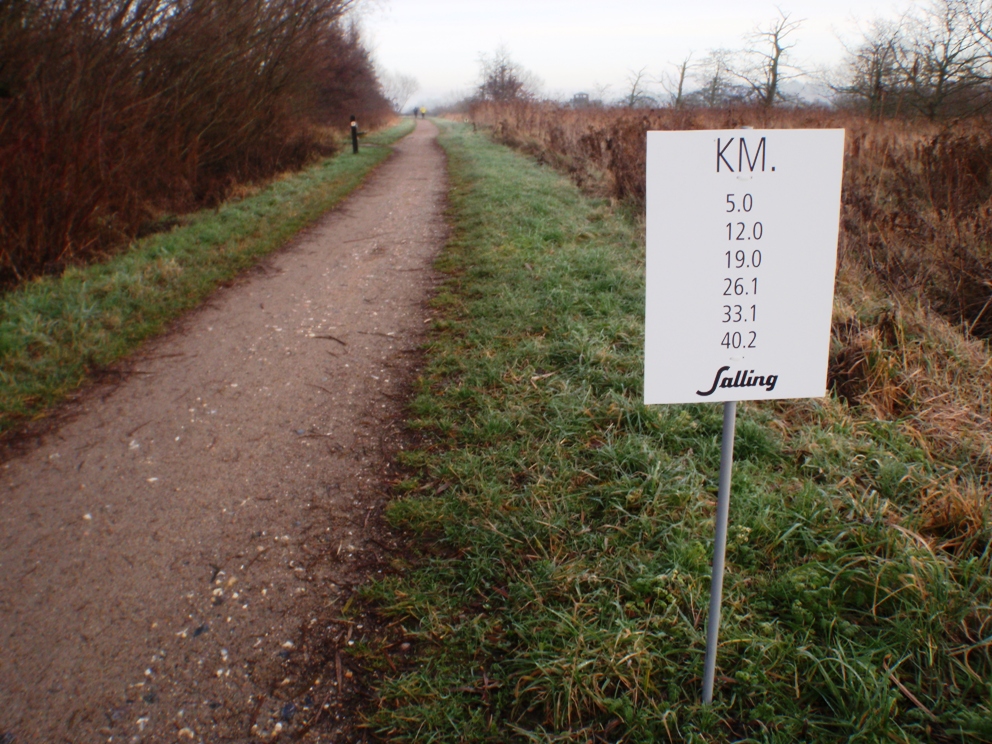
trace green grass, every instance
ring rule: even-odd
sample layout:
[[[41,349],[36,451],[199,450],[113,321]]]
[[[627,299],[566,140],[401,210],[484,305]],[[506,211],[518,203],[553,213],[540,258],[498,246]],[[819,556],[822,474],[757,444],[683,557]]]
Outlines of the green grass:
[[[720,405],[646,407],[642,404],[643,238],[637,219],[584,196],[564,178],[460,126],[445,125],[442,141],[450,159],[452,236],[439,265],[449,278],[435,301],[435,318],[410,422],[420,444],[401,458],[409,470],[388,517],[410,534],[418,558],[364,591],[368,603],[412,646],[410,663],[398,670],[374,642],[357,654],[382,677],[367,725],[388,740],[435,742],[704,742],[975,742],[992,740],[992,551],[987,530],[949,552],[935,550],[914,532],[917,489],[947,474],[892,424],[858,420],[839,402],[748,404],[740,407],[716,696],[710,708],[699,704],[721,425]]]
[[[161,332],[171,320],[203,301],[215,288],[278,248],[350,193],[392,150],[387,146],[412,130],[412,122],[407,122],[365,138],[376,147],[363,148],[356,157],[350,149],[305,170],[276,181],[252,196],[186,217],[183,226],[136,242],[130,249],[106,262],[68,270],[62,276],[41,278],[0,296],[0,432],[12,428],[30,417],[36,417],[84,383],[93,373],[128,354],[147,338]]]

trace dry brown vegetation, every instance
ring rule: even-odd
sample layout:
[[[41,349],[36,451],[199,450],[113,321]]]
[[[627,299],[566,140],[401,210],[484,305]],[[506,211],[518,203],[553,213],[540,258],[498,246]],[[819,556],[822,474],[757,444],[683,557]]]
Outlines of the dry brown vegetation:
[[[319,125],[347,126],[349,114],[356,113],[366,128],[390,114],[364,47],[342,19],[350,0],[13,0],[0,3],[0,287],[93,258],[124,245],[142,230],[153,229],[165,215],[219,202],[234,185],[300,166],[315,154],[335,148],[336,138],[322,134]]]
[[[847,132],[841,235],[829,381],[839,400],[835,418],[855,427],[877,420],[892,422],[937,464],[940,476],[920,483],[917,528],[951,548],[990,524],[989,474],[992,465],[992,363],[988,339],[992,338],[992,139],[986,119],[973,118],[937,123],[915,119],[880,119],[843,111],[738,107],[719,109],[572,109],[549,103],[487,103],[477,103],[471,112],[475,124],[490,127],[495,137],[571,174],[580,185],[620,200],[643,205],[645,176],[645,132],[651,130],[719,128],[844,128]],[[782,413],[795,431],[816,406],[783,406]]]

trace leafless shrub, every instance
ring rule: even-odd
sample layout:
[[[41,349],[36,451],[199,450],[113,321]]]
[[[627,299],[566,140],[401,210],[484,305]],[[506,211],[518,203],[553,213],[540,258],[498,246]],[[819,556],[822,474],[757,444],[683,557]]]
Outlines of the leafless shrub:
[[[0,4],[0,286],[87,260],[122,246],[156,216],[218,201],[235,184],[301,165],[321,148],[312,125],[338,120],[346,124],[350,107],[381,115],[389,113],[359,39],[341,26],[350,0],[25,0]]]

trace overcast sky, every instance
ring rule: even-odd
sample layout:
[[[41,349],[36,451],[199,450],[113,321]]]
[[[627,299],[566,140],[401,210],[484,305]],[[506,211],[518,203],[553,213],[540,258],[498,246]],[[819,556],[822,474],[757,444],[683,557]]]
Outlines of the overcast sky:
[[[645,68],[654,78],[661,74],[667,62],[680,60],[691,51],[697,59],[713,48],[741,49],[744,36],[757,25],[764,25],[777,16],[776,3],[761,0],[381,0],[368,0],[361,12],[363,32],[380,69],[415,76],[421,89],[409,103],[433,103],[467,94],[477,82],[480,54],[490,54],[502,43],[514,60],[541,79],[543,94],[563,98],[581,90],[594,96],[608,84],[607,98],[621,95],[630,71]],[[881,16],[894,18],[913,4],[910,0],[785,0],[777,5],[796,19],[806,19],[795,35],[794,57],[810,68],[835,65],[844,51],[836,35],[855,36],[857,22]]]

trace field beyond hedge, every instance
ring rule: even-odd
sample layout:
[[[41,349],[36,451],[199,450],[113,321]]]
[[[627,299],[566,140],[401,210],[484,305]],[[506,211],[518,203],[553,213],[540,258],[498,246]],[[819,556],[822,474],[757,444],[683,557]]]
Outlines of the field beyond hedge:
[[[410,421],[418,446],[401,457],[408,470],[388,515],[412,536],[419,556],[365,591],[367,601],[396,635],[358,645],[355,655],[380,678],[368,726],[389,740],[472,742],[835,741],[976,742],[992,740],[992,597],[987,430],[963,417],[988,413],[976,391],[988,381],[988,347],[923,306],[900,306],[851,261],[841,265],[833,360],[849,353],[850,334],[888,329],[862,357],[899,404],[883,410],[873,376],[850,374],[860,394],[740,406],[717,690],[712,708],[699,704],[722,411],[715,405],[644,407],[642,397],[644,231],[635,211],[607,198],[588,196],[558,173],[495,143],[469,126],[446,124],[441,138],[450,162],[453,235],[439,264],[448,279],[435,301],[435,321]],[[944,415],[958,404],[957,430],[944,434],[926,405]],[[396,665],[395,643],[411,643],[411,663]],[[945,391],[925,402],[923,385]]]

